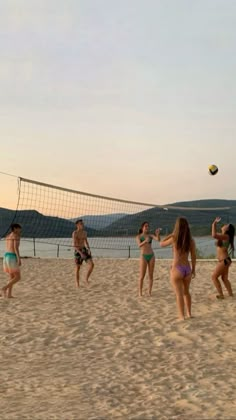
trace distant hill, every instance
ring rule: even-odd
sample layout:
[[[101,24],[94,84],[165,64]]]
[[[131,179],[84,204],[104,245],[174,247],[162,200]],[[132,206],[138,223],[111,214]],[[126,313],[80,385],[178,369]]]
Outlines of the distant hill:
[[[104,229],[104,228],[108,226],[112,223],[118,220],[126,215],[125,213],[114,213],[114,214],[94,215],[90,215],[80,216],[76,218],[70,219],[74,222],[79,219],[83,219],[84,223],[85,223],[86,227],[91,228],[98,230]]]
[[[26,238],[60,238],[71,237],[72,233],[75,228],[74,222],[58,217],[46,216],[34,210],[26,210],[16,211],[4,208],[0,208],[0,237],[4,236],[13,221],[21,224],[23,229],[22,236]],[[88,235],[92,236],[96,236],[96,231],[90,228],[86,228]]]
[[[182,202],[178,202],[166,205],[173,206],[182,207],[193,207],[198,208],[196,207],[207,208],[227,207],[236,207],[236,200],[216,199],[203,199],[199,200],[187,201]]]
[[[149,221],[152,232],[157,226],[162,228],[164,234],[172,231],[175,221],[178,216],[184,216],[188,219],[192,232],[194,236],[200,236],[209,235],[211,231],[211,223],[216,216],[221,216],[223,224],[230,222],[236,225],[236,200],[209,199],[211,200],[200,200],[180,202],[164,205],[161,207],[153,207],[147,210],[133,214],[118,213],[106,215],[92,215],[82,216],[85,223],[85,227],[89,237],[126,236],[134,236],[142,222]],[[0,208],[0,238],[5,235],[11,223],[14,221],[22,224],[23,228],[22,237],[49,238],[70,237],[75,228],[74,221],[52,216],[46,216],[34,210],[25,210],[17,211]],[[206,211],[197,209],[201,207],[213,209]],[[170,207],[182,207],[182,209],[175,209]],[[229,209],[221,209],[227,206]],[[197,210],[191,210],[188,208],[194,208]],[[216,208],[222,208],[217,211]]]
[[[220,216],[222,219],[222,223],[226,223],[230,222],[236,225],[236,200],[229,200],[213,199],[211,200],[200,200],[184,202],[177,202],[163,206],[163,208],[155,207],[149,209],[135,214],[125,216],[106,227],[103,231],[103,236],[120,236],[133,235],[137,234],[138,229],[142,222],[147,221],[150,223],[150,227],[152,231],[157,227],[161,227],[164,233],[168,233],[172,231],[177,217],[182,216],[186,217],[188,219],[193,235],[200,236],[209,235],[211,232],[211,223],[216,216]],[[212,208],[212,210],[189,210],[187,208],[198,208],[196,207],[207,208]],[[218,208],[229,207],[229,210],[213,210],[218,207]],[[183,207],[183,209],[178,209],[168,208],[168,206]]]

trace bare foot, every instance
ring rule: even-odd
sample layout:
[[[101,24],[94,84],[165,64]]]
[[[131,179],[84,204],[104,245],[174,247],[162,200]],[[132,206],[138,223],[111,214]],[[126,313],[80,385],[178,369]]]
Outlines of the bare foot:
[[[7,296],[6,291],[7,290],[3,287],[1,291],[2,293],[2,295],[5,299]]]
[[[181,322],[185,321],[185,318],[179,318],[175,321],[177,322]]]
[[[6,296],[9,298],[16,298],[12,295],[8,296],[10,295]]]
[[[187,314],[186,319],[188,319],[195,318],[191,315],[188,315]]]

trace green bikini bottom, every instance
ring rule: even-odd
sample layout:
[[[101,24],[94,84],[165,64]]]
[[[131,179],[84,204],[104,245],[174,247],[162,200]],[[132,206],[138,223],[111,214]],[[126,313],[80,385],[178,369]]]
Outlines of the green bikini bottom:
[[[142,254],[143,257],[148,263],[154,256],[153,252],[152,254]]]

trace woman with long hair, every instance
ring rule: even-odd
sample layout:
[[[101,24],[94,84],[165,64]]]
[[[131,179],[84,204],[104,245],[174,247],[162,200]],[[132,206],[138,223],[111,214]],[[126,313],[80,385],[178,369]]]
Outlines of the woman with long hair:
[[[161,247],[164,247],[172,245],[173,249],[173,260],[170,273],[171,281],[175,293],[179,320],[185,320],[185,308],[186,310],[186,318],[191,318],[191,297],[189,289],[191,281],[191,279],[195,277],[196,253],[195,241],[192,238],[187,218],[182,217],[177,218],[173,232],[160,242]],[[191,256],[191,266],[189,260],[189,253]]]
[[[223,225],[221,229],[221,233],[217,233],[216,226],[220,221],[222,219],[218,217],[212,222],[212,237],[216,239],[216,243],[217,255],[218,262],[216,267],[212,275],[212,280],[216,288],[217,292],[216,298],[220,299],[224,299],[224,296],[221,284],[219,280],[220,276],[229,295],[229,296],[233,296],[231,284],[228,278],[229,268],[232,262],[230,257],[233,256],[234,248],[234,243],[235,227],[231,224],[227,224]]]
[[[140,259],[140,266],[139,289],[139,297],[142,297],[143,283],[147,268],[148,268],[149,282],[148,295],[151,296],[152,289],[153,283],[153,277],[155,262],[155,256],[152,247],[152,239],[160,241],[160,229],[156,229],[155,234],[149,234],[149,223],[145,221],[142,224],[136,237],[136,241],[139,247],[141,252]]]

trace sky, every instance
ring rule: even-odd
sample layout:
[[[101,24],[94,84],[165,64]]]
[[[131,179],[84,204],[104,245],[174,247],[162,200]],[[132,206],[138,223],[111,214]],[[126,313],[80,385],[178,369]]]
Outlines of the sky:
[[[236,140],[236,4],[235,0],[42,0],[3,0],[0,4],[0,135],[1,139],[0,172],[90,193],[142,202],[161,204],[208,198],[236,199]],[[14,207],[16,198],[15,178],[0,174],[0,207]],[[219,166],[219,173],[214,177],[207,174],[210,163]]]

